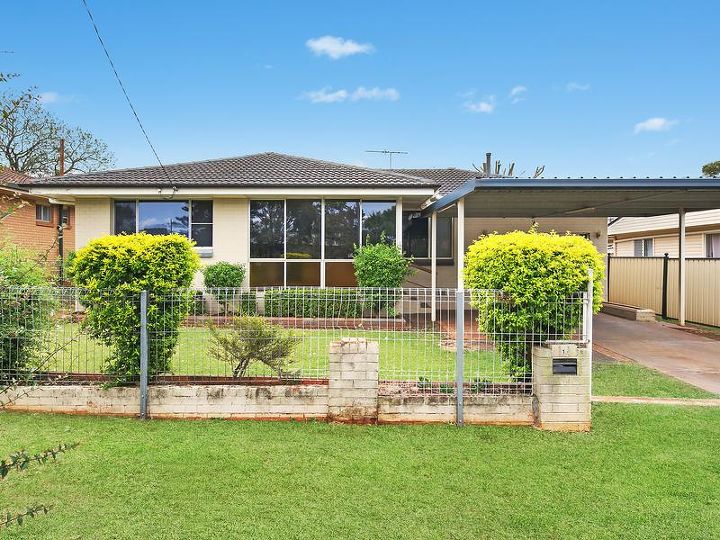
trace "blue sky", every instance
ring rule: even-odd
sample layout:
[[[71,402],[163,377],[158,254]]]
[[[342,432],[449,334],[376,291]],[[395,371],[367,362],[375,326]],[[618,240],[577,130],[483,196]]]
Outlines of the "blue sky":
[[[386,166],[387,159],[364,150],[388,148],[410,152],[394,160],[398,167],[470,167],[490,151],[503,161],[516,160],[518,172],[546,164],[546,176],[697,176],[702,163],[720,159],[719,128],[720,46],[715,23],[720,17],[720,2],[582,2],[314,2],[126,1],[88,0],[104,39],[162,160],[168,163],[238,155],[271,150],[371,166]],[[23,76],[13,84],[35,87],[46,95],[47,106],[65,120],[90,130],[110,144],[120,168],[154,163],[153,157],[134,121],[96,39],[80,0],[50,1],[26,0],[5,5],[0,49],[15,52],[0,55],[0,71],[16,71]]]

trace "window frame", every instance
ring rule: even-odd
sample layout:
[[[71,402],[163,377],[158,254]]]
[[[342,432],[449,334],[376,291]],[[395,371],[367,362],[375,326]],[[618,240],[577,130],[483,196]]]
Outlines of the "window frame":
[[[450,241],[451,252],[449,256],[437,256],[436,261],[439,266],[454,266],[456,248],[455,243],[455,229],[456,223],[453,218],[442,218],[438,215],[438,225],[441,219],[449,219],[451,235],[451,243]],[[430,266],[432,262],[432,226],[431,217],[426,217],[428,230],[427,236],[428,238],[428,244],[427,248],[428,252],[428,257],[414,257],[414,263],[420,266]],[[403,210],[402,214],[418,214],[419,210]],[[404,244],[405,241],[405,232],[403,229],[402,240]],[[403,253],[405,254],[404,246]]]
[[[130,202],[134,203],[135,217],[135,234],[139,231],[140,220],[139,203],[144,202],[183,202],[187,203],[188,209],[188,228],[187,239],[192,240],[193,217],[192,204],[195,201],[210,201],[212,204],[212,223],[196,223],[199,225],[212,225],[211,246],[194,246],[194,249],[202,255],[206,254],[211,257],[214,244],[214,222],[215,216],[214,199],[203,198],[169,199],[121,198],[112,198],[111,224],[113,235],[122,234],[116,232],[116,202]]]
[[[397,213],[402,211],[402,206],[399,198],[393,199],[386,198],[376,199],[366,199],[351,196],[305,197],[300,196],[296,197],[252,197],[248,199],[248,217],[250,213],[250,206],[253,201],[283,201],[283,256],[278,258],[256,257],[251,257],[251,224],[248,218],[247,250],[248,256],[248,279],[252,281],[252,263],[264,263],[275,262],[283,264],[283,283],[288,286],[287,263],[320,263],[320,280],[319,287],[326,287],[326,264],[340,262],[351,263],[353,258],[325,258],[325,251],[326,231],[325,227],[326,215],[326,200],[333,201],[339,200],[348,201],[357,201],[359,205],[359,220],[358,235],[353,244],[359,245],[362,241],[364,215],[363,202],[390,203],[395,205],[395,218],[393,222],[395,229],[395,239],[393,243],[397,243],[398,232],[397,227],[398,222]],[[320,230],[320,258],[303,259],[287,258],[287,204],[288,200],[321,201],[320,212],[321,217]]]
[[[53,206],[48,204],[35,203],[35,217],[36,223],[44,225],[50,225],[54,223],[53,214]],[[44,219],[42,210],[47,208],[47,215],[48,219]],[[37,215],[40,214],[40,217]]]
[[[633,256],[640,258],[649,258],[654,256],[654,237],[647,237],[643,238],[633,239]],[[637,246],[639,241],[641,247],[640,251],[641,251],[640,255],[635,254],[637,253],[636,245]],[[652,253],[648,254],[648,250],[647,247],[649,243]]]
[[[720,259],[720,253],[716,255],[714,254],[711,256],[709,252],[710,242],[712,237],[716,237],[720,238],[720,230],[715,232],[709,232],[704,234],[704,241],[705,257],[713,259]]]

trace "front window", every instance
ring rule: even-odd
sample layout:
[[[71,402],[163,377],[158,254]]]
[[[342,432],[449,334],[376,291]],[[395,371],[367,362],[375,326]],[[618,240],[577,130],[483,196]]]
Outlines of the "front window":
[[[212,247],[212,222],[213,218],[212,201],[114,201],[114,234],[132,234],[138,232],[144,232],[155,235],[178,234],[185,236],[193,240],[198,247]]]
[[[712,234],[706,234],[706,256],[710,258],[720,258],[720,233],[716,233]]]
[[[642,239],[634,240],[634,257],[653,257],[653,241],[652,237],[647,239]]]
[[[394,201],[371,201],[336,199],[290,199],[286,200],[250,200],[250,286],[273,286],[277,285],[298,286],[356,286],[352,259],[355,246],[362,242],[378,242],[382,236],[389,243],[394,243],[396,236],[395,223],[396,205]]]

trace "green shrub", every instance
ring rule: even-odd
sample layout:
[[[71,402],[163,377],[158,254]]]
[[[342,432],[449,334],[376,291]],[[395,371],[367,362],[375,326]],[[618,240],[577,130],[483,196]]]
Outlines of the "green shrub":
[[[302,317],[311,318],[315,317],[330,318],[352,318],[361,317],[363,312],[363,301],[359,292],[354,289],[332,288],[325,289],[311,288],[280,288],[266,290],[264,298],[265,316],[288,317]]]
[[[204,277],[204,283],[206,288],[238,288],[242,287],[246,274],[245,266],[241,264],[235,264],[221,261],[207,266],[202,270]]]
[[[177,290],[189,286],[199,266],[199,259],[187,237],[177,235],[157,236],[141,233],[131,235],[107,236],[94,240],[77,252],[69,272],[77,286],[82,288],[81,301],[87,311],[83,324],[92,336],[111,348],[111,355],[105,368],[107,373],[112,374],[123,380],[139,374],[140,358],[139,324],[140,320],[139,301],[141,290],[149,290],[147,321],[149,337],[148,368],[150,374],[161,373],[169,370],[171,358],[177,342],[180,322],[188,313],[193,297],[191,290]]]
[[[396,288],[401,287],[406,278],[411,274],[411,266],[413,259],[404,257],[400,248],[394,244],[387,244],[382,236],[379,243],[369,243],[363,246],[356,246],[354,254],[353,263],[358,285],[362,287]]]
[[[44,339],[51,326],[51,316],[56,304],[50,291],[41,287],[49,285],[49,277],[44,265],[40,264],[36,253],[18,247],[11,244],[0,245],[0,381],[14,378],[18,372],[30,367],[31,363],[38,361]],[[41,367],[34,364],[35,369]]]
[[[235,318],[230,329],[218,328],[214,326],[209,326],[211,337],[210,353],[215,359],[232,364],[233,377],[242,377],[253,362],[259,362],[269,367],[276,373],[282,376],[289,357],[300,339],[279,325],[272,324],[259,317],[251,316]]]
[[[485,289],[472,292],[471,302],[479,311],[478,321],[482,330],[496,337],[496,346],[510,374],[517,379],[527,378],[531,369],[531,344],[526,341],[531,334],[536,343],[543,342],[551,337],[570,338],[582,321],[582,305],[577,294],[586,290],[588,282],[588,267],[594,270],[594,288],[593,311],[599,311],[602,301],[603,259],[591,242],[581,236],[540,233],[532,229],[528,232],[515,231],[507,234],[492,234],[480,238],[468,248],[464,273],[465,286],[471,289]]]

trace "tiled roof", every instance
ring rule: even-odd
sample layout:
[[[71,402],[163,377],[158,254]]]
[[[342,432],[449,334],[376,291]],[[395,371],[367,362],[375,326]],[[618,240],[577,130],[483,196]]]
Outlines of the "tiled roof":
[[[453,191],[468,181],[479,177],[480,173],[470,170],[454,168],[442,168],[436,169],[392,169],[396,172],[429,179],[440,185],[439,192],[443,195]]]
[[[27,184],[33,182],[33,178],[26,175],[7,168],[3,166],[0,170],[0,185],[11,184]]]
[[[270,152],[239,157],[165,165],[164,170],[159,166],[123,169],[46,178],[35,182],[39,185],[79,187],[130,186],[167,186],[171,184],[178,186],[211,187],[387,187],[410,188],[424,187],[434,189],[438,185],[434,181],[398,172],[374,169]]]

